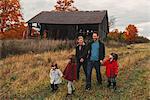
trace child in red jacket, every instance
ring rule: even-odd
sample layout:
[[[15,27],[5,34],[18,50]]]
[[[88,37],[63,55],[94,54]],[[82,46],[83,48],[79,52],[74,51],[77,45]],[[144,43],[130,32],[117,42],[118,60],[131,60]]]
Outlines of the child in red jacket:
[[[106,75],[108,79],[108,83],[107,87],[110,87],[112,85],[114,90],[115,88],[116,90],[116,78],[118,74],[118,61],[117,63],[118,55],[116,53],[112,53],[109,55],[109,59],[107,59],[100,63],[102,63],[105,67],[106,65]]]
[[[64,77],[64,80],[65,78],[68,82],[68,86],[67,84],[68,90],[67,96],[73,94],[71,93],[75,92],[75,88],[73,84],[73,81],[77,79],[77,75],[76,77],[77,71],[76,72],[77,67],[76,69],[75,58],[75,56],[73,55],[72,54],[69,58],[70,61],[68,63],[63,73]]]

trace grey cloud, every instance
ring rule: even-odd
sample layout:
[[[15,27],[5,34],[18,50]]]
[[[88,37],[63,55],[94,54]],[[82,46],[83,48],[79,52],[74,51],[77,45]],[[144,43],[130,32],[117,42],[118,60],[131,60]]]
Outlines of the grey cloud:
[[[115,16],[117,19],[118,20],[117,25],[124,25],[130,23],[135,23],[135,24],[148,21],[150,20],[150,13],[147,11],[150,10],[150,5],[149,0],[88,0],[88,2],[83,1],[85,0],[79,0],[81,1],[77,0],[79,1],[76,3],[77,7],[79,3],[79,5],[83,10],[90,9],[94,10],[95,9],[106,9],[108,10],[108,14],[111,16]]]
[[[25,21],[27,21],[34,16],[42,11],[49,11],[53,8],[54,4],[55,3],[47,0],[34,0],[28,1],[30,0],[27,1],[23,0],[25,1],[21,1],[22,8]]]

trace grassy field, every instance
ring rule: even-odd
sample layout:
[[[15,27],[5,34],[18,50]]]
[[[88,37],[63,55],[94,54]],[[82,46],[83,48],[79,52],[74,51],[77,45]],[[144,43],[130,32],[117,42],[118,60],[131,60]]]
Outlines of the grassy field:
[[[107,79],[105,76],[105,68],[101,66],[101,69],[103,77],[103,85],[101,86],[97,86],[96,83],[96,79],[95,70],[93,70],[92,79],[92,90],[88,92],[85,91],[85,79],[82,68],[81,71],[81,79],[77,82],[75,82],[76,90],[75,94],[67,98],[65,97],[67,92],[66,82],[64,79],[58,91],[54,93],[51,93],[50,86],[49,76],[50,64],[49,65],[48,60],[49,58],[51,62],[53,61],[57,61],[58,65],[62,71],[64,70],[65,66],[67,63],[67,59],[68,55],[73,54],[74,54],[74,49],[66,50],[55,52],[47,52],[40,54],[27,54],[9,57],[4,59],[0,60],[0,98],[1,100],[10,99],[23,100],[21,99],[34,100],[32,99],[39,100],[44,100],[42,99],[51,100],[61,100],[65,99],[74,100],[126,100],[146,100],[150,99],[150,66],[149,68],[150,62],[150,43],[145,43],[147,44],[138,44],[116,47],[106,47],[106,55],[107,55],[111,52],[115,52],[119,54],[119,74],[117,80],[117,85],[118,87],[116,91],[111,90],[106,87],[107,83]]]

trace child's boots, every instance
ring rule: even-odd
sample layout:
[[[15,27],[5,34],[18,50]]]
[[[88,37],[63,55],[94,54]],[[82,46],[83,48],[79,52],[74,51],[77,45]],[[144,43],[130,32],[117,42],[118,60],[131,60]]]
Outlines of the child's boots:
[[[110,88],[111,84],[111,82],[109,80],[108,83],[107,87]]]
[[[113,89],[116,90],[116,82],[114,82],[113,85]]]

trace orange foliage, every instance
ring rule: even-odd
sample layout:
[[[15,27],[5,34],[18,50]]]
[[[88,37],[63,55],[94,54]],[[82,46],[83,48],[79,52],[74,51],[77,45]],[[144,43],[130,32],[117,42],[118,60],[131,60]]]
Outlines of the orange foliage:
[[[72,0],[58,0],[56,5],[53,7],[55,7],[55,11],[77,11],[79,10],[75,7],[71,5],[75,2]]]
[[[117,29],[113,30],[112,32],[108,33],[108,37],[109,37],[114,40],[119,40],[120,34],[119,30]]]
[[[26,27],[22,25],[22,26],[17,27],[19,28],[13,28],[9,30],[4,32],[0,32],[0,39],[22,39],[23,33],[26,29]]]
[[[119,30],[117,29],[114,30],[108,34],[108,38],[111,39],[118,41],[122,41],[123,43],[123,41],[129,43],[134,43],[138,37],[138,36],[137,32],[138,33],[137,27],[134,25],[129,24],[126,28],[127,29],[123,32],[119,32]]]
[[[125,36],[125,39],[128,41],[134,41],[138,35],[137,33],[138,33],[137,27],[134,25],[129,24],[126,28],[126,31],[124,32]]]
[[[22,26],[24,24],[23,22],[23,18],[21,12],[21,8],[20,4],[18,0],[1,0],[0,3],[0,10],[1,8],[0,12],[1,10],[0,17],[1,15],[0,20],[1,24],[0,25],[1,32],[3,32],[9,29],[16,27]]]
[[[0,32],[0,40],[5,39],[25,39],[29,38],[29,37],[28,35],[30,34],[26,33],[28,31],[28,27],[27,27],[23,25],[16,28],[13,28],[9,30],[4,32]],[[33,39],[36,37],[40,38],[40,33],[34,29],[32,29],[31,33],[31,37],[30,38],[34,38]]]

